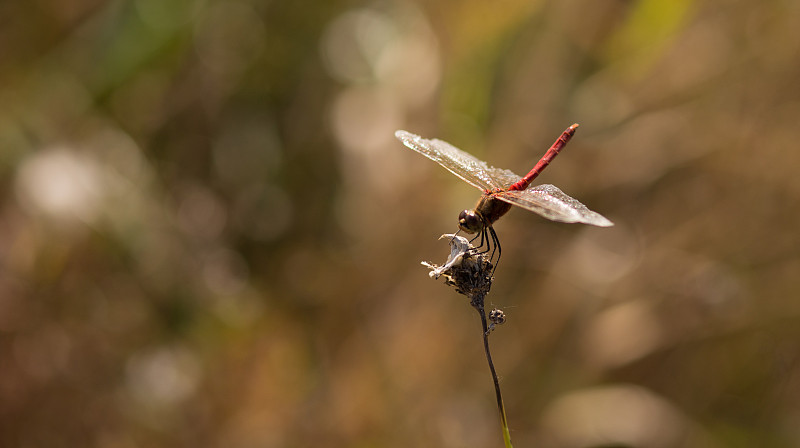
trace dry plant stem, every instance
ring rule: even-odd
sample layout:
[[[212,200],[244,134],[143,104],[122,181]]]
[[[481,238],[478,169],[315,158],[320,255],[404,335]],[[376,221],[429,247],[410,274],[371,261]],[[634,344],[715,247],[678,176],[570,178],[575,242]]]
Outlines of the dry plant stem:
[[[501,310],[494,310],[490,316],[492,326],[488,326],[488,321],[484,306],[486,296],[491,288],[494,270],[492,264],[484,253],[476,251],[466,238],[452,234],[448,234],[441,237],[450,239],[451,253],[445,264],[440,266],[425,262],[421,263],[432,270],[429,274],[432,278],[444,277],[447,285],[455,287],[457,292],[469,297],[471,306],[480,314],[485,353],[494,384],[498,408],[501,420],[505,448],[512,448],[510,436],[498,378],[491,356],[488,339],[489,335],[496,325],[504,321]]]
[[[483,297],[474,297],[472,300],[472,305],[480,315],[483,334],[483,343],[487,360],[493,380],[495,390],[498,409],[500,416],[503,434],[504,443],[507,448],[511,448],[510,432],[508,427],[507,418],[503,402],[498,377],[492,359],[490,351],[488,338],[490,333],[487,322],[486,314],[483,305]]]

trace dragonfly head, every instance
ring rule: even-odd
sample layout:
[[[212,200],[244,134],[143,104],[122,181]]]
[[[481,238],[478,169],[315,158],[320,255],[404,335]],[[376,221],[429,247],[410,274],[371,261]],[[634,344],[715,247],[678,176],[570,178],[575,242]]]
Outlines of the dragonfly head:
[[[480,232],[485,226],[484,221],[476,211],[472,210],[462,210],[459,215],[459,228],[467,233],[472,234]]]

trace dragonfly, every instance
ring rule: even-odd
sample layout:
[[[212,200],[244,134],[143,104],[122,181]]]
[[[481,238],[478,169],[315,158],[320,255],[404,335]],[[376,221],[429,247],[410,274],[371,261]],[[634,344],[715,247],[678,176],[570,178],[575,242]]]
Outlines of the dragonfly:
[[[612,222],[600,214],[593,211],[552,184],[531,185],[532,181],[547,167],[566,145],[576,132],[579,124],[573,124],[563,132],[531,170],[526,175],[521,177],[509,170],[492,167],[486,163],[446,142],[438,139],[427,139],[403,130],[396,131],[395,136],[407,147],[436,162],[455,175],[483,192],[474,209],[466,209],[460,212],[458,219],[459,230],[471,234],[476,234],[472,241],[480,236],[479,249],[486,247],[482,252],[488,252],[493,244],[492,254],[490,260],[494,258],[494,250],[497,250],[496,267],[501,255],[501,248],[493,224],[515,205],[524,208],[552,221],[571,223],[580,223],[603,227],[613,226]]]

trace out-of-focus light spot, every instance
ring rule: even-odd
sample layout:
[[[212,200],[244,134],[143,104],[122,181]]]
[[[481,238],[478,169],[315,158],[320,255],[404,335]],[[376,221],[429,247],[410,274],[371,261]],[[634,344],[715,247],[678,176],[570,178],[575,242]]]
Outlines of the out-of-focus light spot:
[[[232,219],[234,227],[240,232],[257,241],[271,241],[277,239],[288,230],[294,218],[294,213],[292,203],[285,191],[277,187],[261,184],[256,184],[246,189],[238,195],[233,206]]]
[[[544,430],[558,442],[557,446],[565,448],[595,446],[609,446],[614,445],[638,447],[654,447],[693,446],[688,441],[691,437],[686,419],[669,403],[662,398],[642,388],[626,385],[621,385],[578,391],[562,396],[544,410],[543,424]]]
[[[663,335],[658,321],[653,314],[654,310],[643,301],[636,301],[615,306],[597,315],[587,328],[583,340],[584,353],[591,363],[601,368],[616,367],[638,359],[659,347],[662,343]]]
[[[177,212],[178,223],[185,232],[195,237],[206,239],[213,239],[221,233],[227,220],[227,215],[224,205],[220,199],[215,196],[213,192],[199,185],[195,185],[184,188],[180,197]]]
[[[96,219],[103,194],[102,172],[95,161],[67,147],[56,147],[36,153],[22,163],[19,169],[15,187],[18,199],[22,206],[31,212],[45,215],[50,218],[67,221],[76,219],[90,224]]]
[[[32,214],[59,223],[77,221],[97,227],[109,224],[116,230],[127,234],[132,229],[141,228],[147,218],[146,198],[152,174],[137,145],[128,135],[114,128],[104,128],[80,143],[80,149],[64,146],[60,146],[35,152],[22,162],[17,174],[15,189],[19,203],[26,210]]]
[[[394,96],[395,100],[405,105],[416,106],[430,99],[438,84],[441,74],[441,65],[437,41],[423,15],[411,8],[405,8],[391,14],[369,9],[354,10],[343,14],[329,25],[321,40],[322,59],[330,75],[347,84],[363,84],[368,83],[381,86]]]
[[[341,81],[347,83],[371,81],[376,77],[375,66],[381,53],[389,43],[396,39],[397,30],[389,17],[377,11],[366,9],[348,11],[332,21],[326,30],[321,41],[323,61],[329,73]]]
[[[179,404],[188,398],[194,393],[201,378],[201,369],[195,356],[186,349],[175,347],[162,347],[149,352],[139,354],[131,358],[126,367],[126,380],[127,390],[136,402],[146,408],[154,409],[169,407]]]
[[[263,51],[266,40],[266,31],[264,23],[253,8],[244,2],[231,1],[218,3],[208,8],[198,23],[195,30],[195,46],[198,56],[205,65],[212,70],[219,73],[238,73],[251,64]]]
[[[441,63],[437,44],[432,33],[420,33],[406,38],[389,48],[382,56],[377,67],[379,74],[396,93],[399,99],[406,106],[415,107],[423,104],[429,100],[436,91],[441,75]]]
[[[333,127],[336,137],[344,146],[364,152],[370,151],[393,139],[395,129],[401,121],[401,112],[396,102],[383,91],[371,88],[350,88],[342,93],[336,100],[332,108],[333,120]]]

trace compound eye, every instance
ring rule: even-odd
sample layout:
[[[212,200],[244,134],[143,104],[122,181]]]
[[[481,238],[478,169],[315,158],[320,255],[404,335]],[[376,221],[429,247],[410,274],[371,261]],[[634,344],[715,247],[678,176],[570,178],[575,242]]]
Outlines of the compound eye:
[[[479,216],[475,212],[471,210],[463,210],[459,215],[459,228],[464,231],[468,233],[473,234],[479,232],[483,227],[483,223]]]

